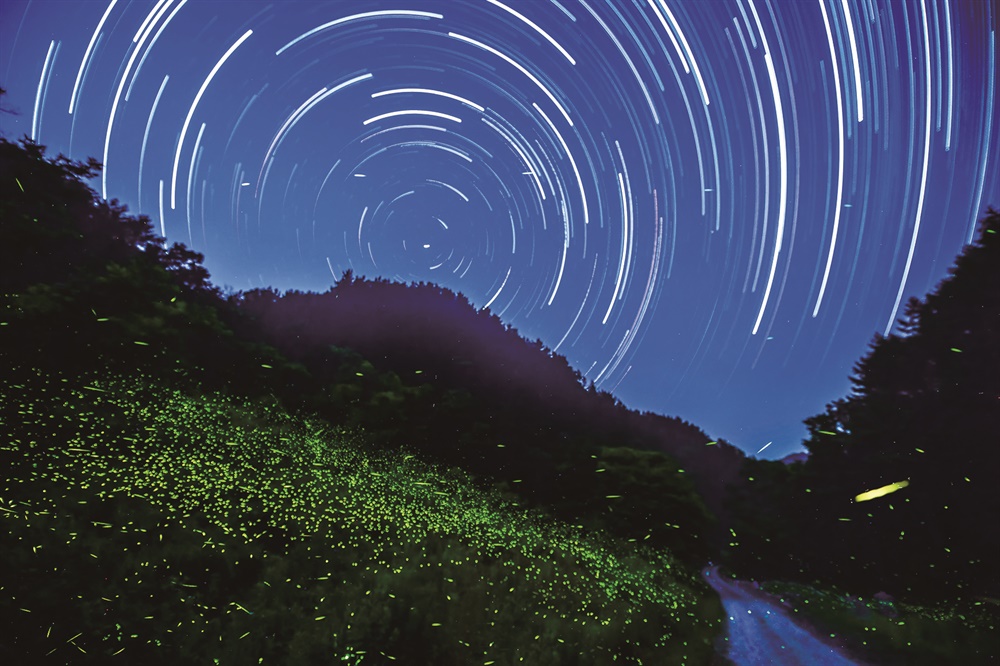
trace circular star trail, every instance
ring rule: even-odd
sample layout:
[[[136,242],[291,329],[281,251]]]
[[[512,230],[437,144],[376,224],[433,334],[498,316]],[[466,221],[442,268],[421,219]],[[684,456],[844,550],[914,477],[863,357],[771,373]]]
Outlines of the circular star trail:
[[[75,158],[95,156],[106,165],[95,189],[150,217],[163,236],[202,251],[218,285],[323,291],[348,268],[361,275],[448,286],[565,356],[593,382],[636,408],[679,415],[752,452],[775,441],[768,455],[787,454],[804,432],[799,422],[848,390],[847,374],[875,332],[890,332],[908,297],[923,294],[941,279],[987,205],[1000,203],[995,9],[988,1],[766,0],[395,0],[259,3],[162,0],[155,2],[5,2],[2,7],[0,80],[18,114],[1,119],[7,138],[25,135]]]

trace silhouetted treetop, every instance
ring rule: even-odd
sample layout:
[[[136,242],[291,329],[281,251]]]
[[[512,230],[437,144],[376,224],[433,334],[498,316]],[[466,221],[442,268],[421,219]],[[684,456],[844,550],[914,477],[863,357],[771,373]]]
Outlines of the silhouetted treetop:
[[[753,484],[744,491],[740,503],[745,529],[761,538],[754,556],[746,549],[739,558],[746,566],[781,554],[799,560],[801,574],[856,588],[887,589],[898,594],[917,596],[1000,592],[995,574],[1000,564],[1000,494],[992,477],[1000,465],[1000,281],[1000,213],[991,209],[981,221],[977,240],[964,249],[947,276],[928,296],[909,300],[897,334],[876,335],[867,354],[855,365],[852,394],[829,404],[825,412],[807,420],[809,460],[790,469],[769,471],[752,464],[746,475],[770,480]],[[884,498],[868,499],[858,495],[877,488],[891,491]],[[768,515],[781,514],[783,525],[775,525]]]

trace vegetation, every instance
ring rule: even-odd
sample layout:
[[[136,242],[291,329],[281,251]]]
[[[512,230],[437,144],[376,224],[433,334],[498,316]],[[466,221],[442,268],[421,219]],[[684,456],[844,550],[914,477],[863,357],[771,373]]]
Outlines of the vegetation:
[[[925,300],[911,299],[897,335],[877,336],[868,354],[856,365],[853,394],[830,405],[825,413],[807,420],[809,458],[805,463],[788,466],[753,461],[746,465],[747,482],[733,494],[739,546],[730,550],[732,565],[738,570],[773,578],[775,562],[795,562],[790,573],[803,580],[817,579],[867,594],[881,590],[913,600],[1000,597],[1000,524],[991,518],[1000,513],[1000,495],[988,470],[1000,469],[1000,450],[996,445],[1000,424],[1000,350],[996,343],[1000,336],[1000,213],[993,211],[983,219],[979,239],[962,253],[950,275]]]
[[[368,447],[363,439],[320,422],[290,415],[271,399],[247,401],[209,392],[198,396],[126,376],[65,377],[39,372],[3,390],[3,421],[9,436],[0,454],[8,475],[0,491],[4,528],[0,538],[6,565],[0,575],[0,606],[7,623],[6,656],[33,663],[99,663],[120,654],[130,663],[387,663],[397,658],[411,663],[468,664],[706,663],[720,612],[701,582],[663,550],[625,542],[559,522],[496,491],[480,489],[462,470],[428,465],[409,452]]]
[[[868,354],[855,367],[853,394],[829,405],[825,413],[809,419],[808,460],[794,464],[749,460],[730,492],[731,530],[723,561],[739,575],[785,583],[772,583],[818,626],[847,636],[876,663],[986,663],[1000,653],[995,631],[1000,623],[1000,528],[1000,493],[990,471],[1000,468],[1000,409],[1000,348],[1000,213],[991,210],[982,221],[978,240],[964,250],[950,274],[929,296],[910,300],[898,334],[876,337]],[[886,615],[885,602],[871,602],[874,598],[899,600]]]
[[[957,603],[926,605],[894,600],[886,595],[861,597],[830,588],[820,588],[799,583],[770,582],[762,585],[762,589],[776,596],[797,617],[806,624],[817,627],[820,634],[827,633],[844,640],[853,648],[854,653],[865,656],[867,662],[888,666],[937,666],[941,664],[968,664],[991,663],[1000,650],[1000,636],[997,631],[997,612],[986,601],[966,600]]]
[[[693,561],[708,558],[716,523],[710,512],[721,511],[722,487],[737,471],[743,455],[724,442],[709,447],[705,432],[680,420],[631,412],[609,394],[594,390],[565,360],[538,341],[528,342],[488,311],[476,311],[464,297],[431,284],[406,285],[357,277],[349,272],[324,294],[255,290],[235,296],[230,302],[253,321],[253,332],[333,387],[380,372],[381,384],[366,379],[365,386],[325,392],[333,403],[313,402],[310,408],[334,420],[345,411],[373,437],[392,443],[404,428],[408,444],[440,460],[508,484],[531,502],[544,504],[568,520],[582,520],[629,538],[649,538]],[[607,486],[609,478],[628,479],[639,473],[664,490],[664,502],[630,512],[597,510],[591,499],[621,492],[621,487],[596,495],[595,484]],[[650,452],[645,458],[613,456],[597,467],[592,461],[605,449],[622,447]],[[593,474],[609,465],[643,465],[643,469],[598,477]],[[344,370],[345,348],[357,354],[353,365]],[[648,478],[652,469],[662,478]]]
[[[0,140],[0,423],[0,462],[9,472],[0,488],[0,544],[7,564],[0,576],[0,612],[8,625],[0,657],[12,662],[105,663],[112,655],[133,663],[387,663],[399,658],[438,664],[709,663],[723,610],[695,572],[710,557],[741,575],[765,580],[809,621],[852,639],[881,663],[973,663],[996,651],[1000,494],[987,474],[1000,467],[1000,347],[1000,213],[990,211],[949,277],[926,299],[909,302],[898,334],[877,338],[856,368],[853,393],[809,420],[808,459],[791,465],[750,459],[680,419],[633,412],[587,383],[562,357],[451,292],[432,285],[403,285],[346,274],[324,294],[262,290],[225,294],[211,284],[200,254],[156,236],[148,220],[100,198],[86,184],[100,165],[46,157],[42,146]]]
[[[102,663],[116,653],[138,663],[243,663],[261,659],[286,663],[385,663],[403,655],[420,663],[706,663],[722,610],[696,573],[714,521],[679,462],[662,452],[629,448],[649,435],[621,425],[595,432],[513,409],[502,390],[489,396],[482,384],[448,380],[443,353],[410,372],[372,365],[358,350],[324,341],[292,358],[269,337],[242,293],[225,297],[210,282],[200,255],[156,236],[148,220],[98,198],[85,183],[99,165],[46,158],[41,145],[0,141],[0,281],[3,444],[0,459],[9,471],[1,491],[5,572],[0,579],[0,610],[11,626],[0,652],[14,661]],[[569,369],[564,360],[504,329],[510,359],[540,353],[555,377]],[[574,378],[576,395],[626,413],[611,397],[585,388]],[[347,276],[334,288],[344,297],[367,282]],[[459,318],[488,320],[464,304]],[[703,444],[706,437],[692,426],[675,421]],[[437,293],[437,303],[458,302],[453,294]],[[587,409],[568,400],[563,415]]]

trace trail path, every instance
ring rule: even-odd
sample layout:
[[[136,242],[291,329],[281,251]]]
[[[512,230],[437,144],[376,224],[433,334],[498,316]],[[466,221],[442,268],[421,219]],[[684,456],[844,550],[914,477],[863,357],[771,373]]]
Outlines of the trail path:
[[[737,666],[785,665],[794,666],[860,666],[839,649],[825,642],[790,616],[788,610],[763,593],[744,582],[721,578],[714,567],[704,571],[703,575],[710,586],[718,592],[729,620],[728,629],[728,658]]]

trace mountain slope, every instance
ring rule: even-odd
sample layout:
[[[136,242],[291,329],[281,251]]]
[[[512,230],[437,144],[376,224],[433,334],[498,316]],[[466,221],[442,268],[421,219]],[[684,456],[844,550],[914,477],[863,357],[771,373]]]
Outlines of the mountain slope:
[[[441,417],[460,423],[467,417],[470,422],[485,426],[501,441],[506,435],[501,425],[518,424],[518,438],[539,449],[558,449],[566,442],[579,449],[616,445],[663,452],[677,460],[713,513],[722,511],[724,488],[734,478],[744,455],[726,442],[714,442],[699,428],[680,419],[632,412],[609,394],[595,390],[565,358],[552,352],[540,341],[528,341],[488,311],[476,311],[464,296],[431,284],[410,285],[357,278],[349,272],[324,294],[259,290],[242,293],[233,301],[259,325],[259,334],[285,354],[315,371],[329,360],[327,350],[332,346],[354,349],[381,370],[394,372],[406,382],[431,382],[466,397],[460,409]],[[524,473],[506,474],[498,464],[494,471],[499,478],[520,478]],[[447,433],[434,432],[432,447],[447,441]],[[476,465],[476,460],[462,460],[463,465]],[[475,449],[470,456],[485,455]]]
[[[726,470],[712,461],[740,456],[726,445],[708,446],[704,432],[677,419],[635,415],[608,394],[584,389],[581,376],[539,342],[528,343],[490,314],[476,312],[463,297],[429,285],[409,286],[346,277],[327,294],[252,292],[226,299],[209,281],[199,255],[154,235],[148,219],[129,216],[121,205],[101,201],[80,179],[93,174],[97,166],[47,159],[41,147],[0,142],[0,162],[11,178],[0,179],[0,246],[14,255],[0,266],[5,324],[0,329],[0,361],[27,367],[128,372],[135,367],[166,381],[189,381],[247,396],[274,395],[290,407],[317,414],[334,423],[364,428],[370,440],[390,449],[402,442],[444,464],[461,466],[483,480],[505,483],[524,500],[554,511],[565,520],[665,547],[697,564],[708,556],[714,519],[706,505],[718,510]]]
[[[155,236],[149,221],[101,199],[83,182],[97,167],[46,157],[41,146],[0,141],[0,375],[0,423],[7,438],[0,445],[0,462],[8,472],[0,486],[0,544],[7,566],[0,575],[0,613],[7,622],[0,655],[13,663],[204,663],[324,663],[330,659],[380,664],[405,655],[418,663],[707,663],[722,609],[688,564],[709,552],[704,536],[713,521],[684,470],[669,455],[628,446],[642,439],[615,421],[597,433],[537,402],[528,415],[431,371],[406,375],[375,366],[354,350],[320,345],[293,359],[274,347],[249,318],[210,283],[199,254]],[[594,393],[614,413],[626,413],[611,397]],[[441,339],[434,358],[448,356],[447,339]]]
[[[329,659],[378,664],[395,660],[441,664],[707,663],[719,621],[717,604],[696,577],[664,552],[590,533],[519,506],[508,496],[476,486],[462,471],[428,465],[407,452],[372,449],[356,436],[287,413],[271,399],[248,402],[211,393],[199,396],[130,377],[61,377],[38,373],[3,388],[0,412],[8,435],[0,456],[7,473],[0,491],[3,527],[0,539],[6,565],[0,575],[0,614],[9,620],[0,653],[23,663],[104,663],[115,654],[129,663],[315,663]]]

